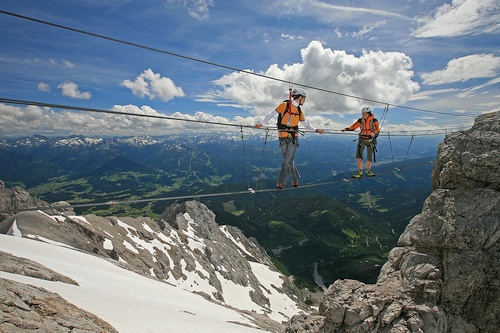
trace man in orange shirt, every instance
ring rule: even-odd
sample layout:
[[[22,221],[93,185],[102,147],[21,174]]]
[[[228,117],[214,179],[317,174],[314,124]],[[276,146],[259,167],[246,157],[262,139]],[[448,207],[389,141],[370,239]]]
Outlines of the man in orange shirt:
[[[374,116],[370,107],[363,107],[361,111],[362,113],[362,117],[349,127],[342,129],[341,132],[349,131],[353,131],[358,128],[360,128],[358,143],[356,153],[356,157],[358,172],[351,177],[356,178],[361,178],[363,174],[362,170],[363,158],[363,153],[366,146],[367,150],[366,171],[366,177],[372,177],[376,175],[371,171],[372,161],[374,158],[377,144],[376,139],[378,136],[380,131],[378,121]]]
[[[300,107],[304,104],[306,97],[305,89],[297,88],[292,90],[292,99],[289,101],[284,101],[268,114],[261,123],[255,125],[256,128],[260,128],[278,113],[278,120],[277,124],[278,128],[279,143],[283,156],[283,161],[282,166],[277,184],[277,189],[283,189],[286,184],[289,177],[292,176],[292,186],[297,188],[300,175],[294,162],[294,157],[296,150],[299,145],[298,134],[298,128],[299,121],[308,129],[313,130],[318,133],[323,134],[324,130],[315,128],[306,120]]]

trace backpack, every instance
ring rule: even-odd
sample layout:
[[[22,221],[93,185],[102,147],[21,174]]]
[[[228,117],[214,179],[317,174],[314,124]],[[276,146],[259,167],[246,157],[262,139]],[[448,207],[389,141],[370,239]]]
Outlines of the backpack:
[[[290,100],[285,100],[282,102],[287,102],[287,104],[285,109],[283,113],[279,113],[278,115],[277,124],[277,128],[280,129],[285,129],[297,131],[298,129],[298,125],[296,126],[290,127],[286,125],[281,123],[283,118],[283,115],[289,111],[289,109],[291,102]],[[299,119],[300,119],[302,112],[299,104],[298,108],[299,114],[298,113]]]
[[[371,118],[369,124],[370,129],[372,133],[375,133],[373,125],[374,122],[378,122],[379,121],[375,118]],[[363,130],[365,125],[364,126],[365,120],[364,122],[363,118],[359,118],[357,121],[359,124],[360,122],[360,129]],[[374,138],[375,140],[378,135],[377,135]],[[359,136],[362,137],[361,133]]]

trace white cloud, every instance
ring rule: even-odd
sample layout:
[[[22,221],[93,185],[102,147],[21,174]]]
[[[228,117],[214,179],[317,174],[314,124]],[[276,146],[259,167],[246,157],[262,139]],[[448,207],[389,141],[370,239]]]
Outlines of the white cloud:
[[[299,39],[303,40],[306,39],[302,36],[291,35],[285,34],[282,33],[281,36],[282,39],[286,39],[293,40]]]
[[[475,78],[482,78],[497,77],[500,70],[500,57],[497,57],[492,54],[477,54],[475,55],[471,55],[449,61],[445,69],[423,74],[421,75],[424,84],[435,85],[457,82],[463,82]]]
[[[119,136],[142,135],[146,133],[150,135],[158,135],[173,134],[190,130],[198,131],[203,128],[211,130],[215,128],[227,130],[234,128],[238,130],[238,126],[219,126],[211,123],[216,123],[252,126],[258,122],[252,117],[235,117],[231,119],[199,111],[192,115],[185,114],[178,112],[168,116],[158,112],[149,106],[121,105],[114,105],[110,111],[127,113],[123,115],[119,114],[71,111],[57,111],[51,108],[34,106],[13,106],[0,103],[0,130],[4,137],[17,137],[21,134],[26,136],[37,134],[49,136],[80,134],[90,136],[96,135],[107,136]]]
[[[485,33],[494,33],[500,31],[500,3],[496,0],[453,0],[451,4],[445,4],[439,7],[433,15],[424,17],[419,20],[422,25],[413,32],[413,36],[422,38],[441,37],[452,37],[472,34],[473,35]]]
[[[435,118],[429,117],[419,119],[415,120],[412,120],[407,123],[399,124],[394,124],[388,123],[384,124],[383,132],[391,133],[402,133],[400,132],[417,133],[421,132],[442,134],[444,129],[440,126],[432,123]]]
[[[52,65],[57,66],[59,66],[65,68],[74,68],[75,66],[75,64],[65,59],[62,59],[59,61],[53,58],[49,58],[48,62]],[[37,58],[35,58],[36,63],[37,62],[41,62],[41,60]]]
[[[214,93],[210,92],[207,93],[198,95],[195,99],[195,101],[199,102],[203,102],[216,103],[218,102],[217,98],[216,98]]]
[[[80,92],[78,89],[78,85],[70,81],[66,81],[58,85],[58,88],[62,90],[62,95],[65,96],[78,99],[90,99],[92,96],[90,92]]]
[[[470,97],[477,94],[478,91],[490,86],[495,85],[500,83],[500,77],[497,77],[485,83],[480,85],[465,89],[464,89],[462,93],[457,96],[462,97],[460,98]],[[498,102],[492,100],[491,105],[493,106],[497,106],[498,108]]]
[[[213,1],[211,0],[191,0],[193,1],[189,1],[188,12],[191,16],[201,20],[205,19],[209,17],[209,7],[213,6]]]
[[[67,60],[63,59],[62,58],[62,63],[64,67],[69,68],[74,68],[75,66],[76,65]]]
[[[134,105],[124,105],[126,106],[118,105],[114,105],[111,110],[119,112],[135,114],[140,115],[145,115],[159,117],[165,116],[152,108],[148,106],[143,106],[140,108]]]
[[[19,107],[2,104],[0,104],[0,118],[2,125],[9,125],[13,126],[17,123],[22,126],[23,123],[27,123],[36,121],[41,119],[47,114],[47,110],[43,108],[36,106],[27,106],[23,108]]]
[[[38,89],[39,91],[50,92],[50,87],[47,83],[43,82],[40,82],[38,85]]]
[[[181,88],[176,86],[174,82],[169,78],[163,77],[159,74],[154,73],[150,68],[148,68],[133,81],[127,79],[122,82],[121,85],[130,89],[134,95],[142,97],[148,96],[150,100],[159,99],[166,102],[176,97],[181,97],[186,96]]]
[[[210,8],[214,5],[212,0],[167,0],[168,3],[179,3],[187,7],[188,12],[191,17],[201,20],[207,19],[210,15]]]
[[[364,36],[368,34],[377,28],[386,24],[386,23],[385,19],[384,21],[380,21],[374,24],[362,26],[364,27],[357,32],[353,33],[353,37],[361,39],[365,37]]]
[[[284,66],[272,65],[264,72],[260,73],[264,76],[276,78],[285,82],[273,80],[243,72],[237,72],[225,75],[213,83],[220,88],[219,95],[221,99],[234,101],[241,105],[254,107],[254,113],[258,115],[266,114],[280,102],[288,97],[288,82],[293,82],[338,93],[334,94],[316,90],[311,88],[306,88],[308,97],[304,108],[308,114],[319,113],[334,113],[357,112],[367,102],[344,95],[357,96],[386,103],[404,102],[419,90],[419,84],[411,80],[413,75],[411,58],[400,52],[364,51],[359,57],[342,51],[326,48],[319,42],[313,41],[305,48],[301,50],[302,62]]]
[[[412,20],[412,19],[401,14],[384,10],[380,10],[371,8],[358,7],[348,6],[343,6],[332,4],[325,2],[314,0],[309,0],[307,4],[309,10],[313,8],[320,11],[323,15],[332,17],[332,15],[338,16],[343,14],[341,12],[354,13],[366,13],[380,16],[391,17],[395,17],[407,20]],[[293,10],[296,5],[292,2],[286,1],[289,3]]]
[[[497,86],[500,82],[500,78],[495,78],[484,84],[479,85],[472,88],[463,88],[465,89],[454,88],[430,90],[425,90],[414,95],[411,99],[412,102],[418,102],[418,108],[425,110],[433,110],[440,111],[466,113],[472,116],[463,120],[472,120],[474,115],[478,115],[484,112],[498,111],[498,99],[484,99],[484,89],[487,87],[492,87],[492,89],[498,89],[493,86]],[[449,117],[446,122],[450,121]]]
[[[437,95],[453,93],[459,91],[457,88],[448,88],[450,89],[433,90],[429,90],[421,91],[415,94],[409,99],[410,101],[429,100],[433,100]]]

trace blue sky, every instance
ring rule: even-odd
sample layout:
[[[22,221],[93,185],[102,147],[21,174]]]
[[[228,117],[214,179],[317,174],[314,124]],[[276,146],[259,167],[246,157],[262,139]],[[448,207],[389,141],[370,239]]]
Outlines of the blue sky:
[[[286,0],[266,1],[170,0],[61,0],[0,1],[0,98],[64,105],[132,113],[248,125],[258,122],[281,101],[287,98],[289,87],[305,86],[308,96],[303,110],[310,123],[334,134],[357,119],[363,106],[371,106],[380,120],[383,116],[383,131],[419,134],[467,129],[480,113],[500,110],[500,3],[495,0],[348,1]],[[213,130],[214,126],[144,117],[135,117],[0,103],[0,137],[13,137],[37,134],[50,135],[160,135],[192,128]],[[10,15],[19,15],[146,47],[138,47],[88,35]],[[382,114],[386,103],[390,105],[387,115]]]

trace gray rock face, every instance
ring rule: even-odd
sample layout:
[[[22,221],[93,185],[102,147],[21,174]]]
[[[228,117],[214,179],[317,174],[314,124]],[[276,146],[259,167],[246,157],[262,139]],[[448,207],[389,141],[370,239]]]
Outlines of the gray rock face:
[[[0,221],[1,221],[8,217],[13,215],[21,209],[27,209],[37,207],[45,207],[49,206],[46,202],[32,197],[25,190],[20,187],[16,186],[12,188],[6,188],[3,182],[0,179]]]
[[[433,172],[433,192],[426,200],[421,213],[413,218],[398,241],[398,246],[391,251],[387,262],[382,268],[376,284],[370,285],[351,280],[337,280],[323,295],[318,314],[309,316],[303,315],[294,316],[287,326],[286,333],[381,332],[451,332],[456,333],[497,332],[500,325],[500,221],[500,112],[479,116],[471,130],[450,135],[439,145],[438,155]]]
[[[265,291],[261,287],[259,282],[252,272],[249,261],[258,262],[274,267],[271,260],[262,248],[253,240],[249,239],[237,228],[225,225],[221,230],[215,221],[215,214],[204,205],[195,201],[190,201],[182,204],[175,204],[170,207],[162,214],[163,230],[169,234],[174,230],[181,235],[189,234],[189,228],[193,229],[194,235],[203,239],[204,251],[191,251],[189,247],[190,239],[184,236],[180,238],[182,245],[177,247],[178,254],[172,257],[176,266],[181,264],[175,261],[180,260],[187,262],[187,269],[194,269],[196,263],[202,266],[203,270],[210,274],[209,282],[218,290],[213,296],[218,300],[223,301],[222,288],[217,275],[221,275],[226,279],[234,282],[239,285],[253,287],[251,297],[254,302],[264,307],[270,307],[269,301],[265,295]],[[234,239],[245,246],[244,250],[238,247],[230,238]],[[289,280],[283,280],[287,286],[294,286]],[[299,294],[299,290],[291,288],[295,291],[294,298]],[[186,216],[191,219],[191,223],[187,220]],[[179,270],[177,274],[182,274]]]
[[[499,112],[482,115],[476,119],[474,126],[470,130],[463,132],[459,132],[449,135],[445,138],[444,142],[439,145],[438,151],[438,155],[432,177],[433,189],[452,189],[461,188],[465,189],[476,188],[489,188],[500,191],[500,177],[498,161],[500,160],[500,133]]]
[[[71,332],[78,333],[93,333],[97,332],[108,333],[118,333],[110,324],[94,315],[75,306],[69,303],[58,295],[50,292],[44,289],[0,278],[0,332],[7,333],[32,332],[40,332],[63,333]]]
[[[57,281],[75,285],[78,285],[77,282],[65,276],[53,271],[38,263],[32,261],[28,259],[24,258],[17,257],[11,254],[0,251],[0,270],[6,272],[33,277],[50,281]]]

